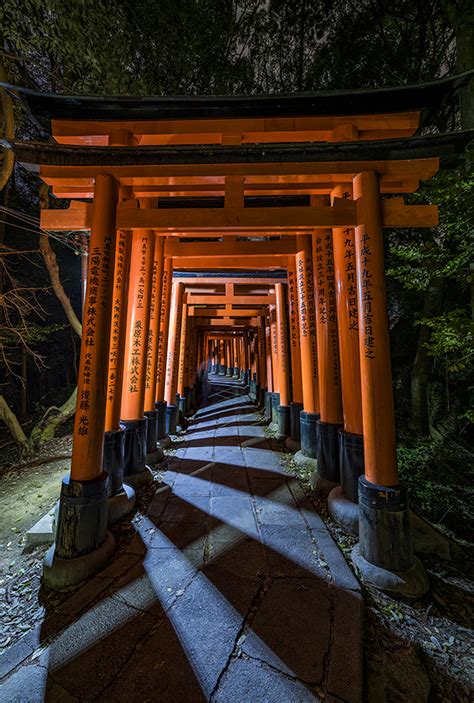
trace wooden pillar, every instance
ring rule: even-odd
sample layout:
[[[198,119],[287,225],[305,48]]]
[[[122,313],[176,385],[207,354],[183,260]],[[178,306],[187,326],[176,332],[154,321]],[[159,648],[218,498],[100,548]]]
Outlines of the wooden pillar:
[[[114,262],[116,246],[115,214],[118,190],[114,177],[107,175],[98,175],[96,179],[93,204],[84,318],[78,379],[78,390],[73,439],[73,449],[70,474],[73,481],[89,481],[100,477],[102,468],[107,392],[110,340],[114,286]]]
[[[384,590],[416,597],[427,593],[429,583],[421,562],[415,558],[411,536],[407,489],[399,483],[396,458],[396,443],[389,338],[389,330],[384,269],[384,254],[382,224],[382,210],[378,176],[373,170],[357,174],[353,180],[354,198],[357,205],[357,223],[355,233],[355,245],[357,276],[362,413],[364,436],[365,476],[359,477],[359,545],[353,550],[352,557],[359,570],[373,583]]]
[[[269,305],[270,323],[271,346],[272,362],[273,386],[274,393],[280,393],[279,383],[278,364],[279,364],[278,355],[277,319],[276,318],[276,305]]]
[[[273,393],[273,381],[272,360],[271,337],[270,321],[269,316],[265,318],[265,354],[266,358],[267,380],[267,389],[269,393]]]
[[[225,375],[226,371],[226,357],[225,342],[224,338],[219,340],[220,358],[220,365],[219,374],[221,375]]]
[[[356,266],[355,245],[355,228],[333,228],[333,243],[335,270],[337,314],[339,342],[342,402],[344,428],[339,433],[341,465],[341,486],[344,496],[354,503],[358,503],[358,477],[364,474],[363,435],[360,370]],[[344,198],[352,196],[352,184],[337,185],[331,193],[331,198]]]
[[[128,301],[128,283],[130,266],[131,244],[131,234],[123,231],[118,231],[116,241],[114,274],[112,319],[109,354],[105,431],[110,432],[118,431],[120,427],[121,407],[123,384],[123,376],[126,333],[126,325]]]
[[[365,476],[370,483],[386,486],[396,486],[398,482],[396,458],[396,447],[388,320],[384,266],[381,202],[377,173],[371,171],[358,174],[353,180],[354,198],[357,203],[357,224],[355,232],[355,244],[357,275],[362,412],[364,436]]]
[[[151,230],[132,232],[131,258],[125,351],[124,384],[122,399],[121,415],[122,421],[139,420],[143,418],[145,395],[147,349],[150,314],[150,303],[152,284],[155,238],[155,233]]]
[[[178,376],[180,340],[184,287],[183,283],[175,281],[173,282],[171,304],[169,331],[166,372],[165,391],[165,399],[169,405],[176,406],[176,399]]]
[[[297,285],[296,264],[295,257],[289,257],[288,268],[288,300],[290,331],[291,374],[292,388],[292,401],[302,405],[303,397],[302,393],[301,362],[300,337],[298,310],[298,298]]]
[[[172,279],[172,259],[167,257],[164,261],[162,283],[162,289],[160,311],[160,323],[158,344],[157,367],[156,402],[164,402],[166,374],[166,364],[170,316]]]
[[[315,460],[317,454],[317,422],[319,418],[319,394],[316,329],[313,271],[313,267],[310,235],[298,235],[296,261],[298,301],[302,380],[303,410],[300,416],[301,450],[304,455]]]
[[[145,393],[145,411],[155,411],[155,405],[157,393],[157,373],[160,329],[160,319],[163,284],[162,286],[163,277],[164,257],[163,259],[164,239],[161,235],[156,234],[154,253],[150,310],[150,316],[148,338]]]
[[[288,336],[287,313],[285,298],[285,292],[283,284],[278,283],[275,285],[276,301],[277,352],[278,358],[278,372],[280,399],[280,405],[289,407],[289,367],[288,344]]]
[[[108,514],[108,474],[103,469],[103,455],[110,340],[114,286],[114,264],[116,245],[115,221],[118,189],[115,179],[107,174],[96,175],[92,216],[87,281],[84,311],[71,468],[70,474],[62,482],[54,544],[48,552],[43,565],[43,581],[48,587],[62,589],[74,586],[100,569],[110,557],[114,548],[114,538],[107,532]]]
[[[258,335],[259,343],[259,383],[262,390],[267,388],[267,375],[266,362],[265,339],[265,329],[264,318],[262,315],[259,319],[259,326],[257,331]]]
[[[187,332],[188,319],[187,310],[187,304],[183,302],[182,309],[179,354],[178,371],[177,392],[180,397],[180,410],[182,405],[181,398],[184,398],[185,375],[186,361]]]
[[[332,231],[328,229],[319,229],[312,235],[315,297],[316,327],[320,405],[320,419],[318,423],[318,452],[317,456],[319,477],[335,484],[340,484],[339,449],[339,441],[338,432],[343,423],[339,358],[336,301]],[[328,205],[326,196],[315,197],[319,206]]]

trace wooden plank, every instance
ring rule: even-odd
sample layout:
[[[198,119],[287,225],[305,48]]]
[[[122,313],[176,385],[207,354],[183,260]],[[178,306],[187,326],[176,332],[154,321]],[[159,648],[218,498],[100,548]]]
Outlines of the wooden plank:
[[[214,258],[223,256],[244,255],[251,257],[257,257],[263,255],[287,256],[296,253],[296,239],[288,237],[284,239],[260,242],[247,242],[243,241],[229,242],[206,242],[200,243],[192,242],[186,243],[180,242],[175,239],[166,239],[164,251],[164,256],[181,257],[186,257],[193,256]],[[239,282],[237,281],[225,281],[228,282]]]
[[[290,207],[254,208],[230,207],[215,209],[163,209],[149,208],[145,209],[117,207],[116,225],[118,229],[134,230],[141,229],[152,229],[165,234],[170,233],[202,231],[225,231],[244,232],[249,229],[256,230],[277,230],[287,228],[304,229],[349,226],[356,225],[356,214],[354,202],[350,200],[338,199],[332,207],[313,208],[309,207]]]

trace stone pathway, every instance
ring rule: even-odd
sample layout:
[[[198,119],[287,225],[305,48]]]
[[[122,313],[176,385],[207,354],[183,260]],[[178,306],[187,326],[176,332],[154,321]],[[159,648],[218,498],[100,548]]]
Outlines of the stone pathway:
[[[165,474],[164,486],[158,490],[129,548],[104,571],[46,617],[44,623],[0,658],[0,673],[5,675],[0,699],[11,702],[70,701],[196,703],[203,701],[242,703],[252,702],[360,701],[362,688],[362,598],[358,584],[326,528],[294,478],[287,473],[248,396],[238,383],[214,379],[205,405],[195,415]]]

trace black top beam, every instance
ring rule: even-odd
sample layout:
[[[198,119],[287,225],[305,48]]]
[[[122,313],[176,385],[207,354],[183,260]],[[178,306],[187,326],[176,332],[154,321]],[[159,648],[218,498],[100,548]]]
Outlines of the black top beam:
[[[419,84],[372,89],[312,92],[268,95],[132,97],[116,96],[74,96],[40,92],[4,83],[0,85],[25,102],[33,115],[46,127],[50,128],[50,119],[95,120],[107,121],[116,120],[154,120],[177,119],[181,120],[292,116],[332,116],[388,113],[410,111],[421,111],[422,124],[426,124],[449,97],[473,77],[474,71]]]
[[[62,145],[40,142],[1,142],[6,146],[12,148],[18,161],[25,164],[69,166],[106,166],[200,164],[286,163],[295,162],[332,162],[406,160],[439,157],[443,168],[456,166],[469,143],[474,139],[474,129],[456,132],[399,139],[333,143],[244,145],[232,146],[194,146],[95,147]]]

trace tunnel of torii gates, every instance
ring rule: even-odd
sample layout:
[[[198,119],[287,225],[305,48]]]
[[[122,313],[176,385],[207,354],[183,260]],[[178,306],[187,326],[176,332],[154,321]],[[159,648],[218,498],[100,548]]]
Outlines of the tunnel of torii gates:
[[[11,142],[17,160],[38,173],[56,199],[71,201],[67,209],[41,209],[42,230],[90,233],[71,471],[62,483],[55,543],[44,561],[43,580],[54,588],[70,587],[97,572],[114,551],[108,524],[133,509],[135,487],[152,480],[147,464],[155,462],[186,414],[199,405],[204,380],[211,374],[240,380],[300,460],[314,466],[314,485],[329,494],[330,513],[346,528],[359,533],[359,544],[353,555],[359,569],[378,586],[422,593],[427,587],[426,575],[411,546],[406,493],[398,478],[384,261],[383,228],[430,227],[438,223],[437,205],[405,205],[403,195],[413,193],[442,167],[456,167],[473,134],[466,132],[418,136],[452,93],[467,83],[470,73],[424,84],[386,89],[269,96],[138,98],[80,97],[42,94],[8,85],[55,142]]]

